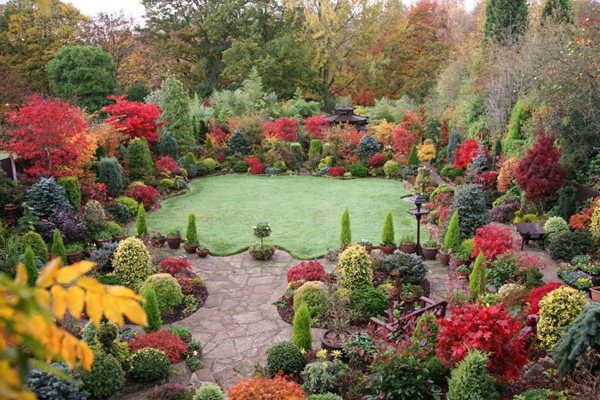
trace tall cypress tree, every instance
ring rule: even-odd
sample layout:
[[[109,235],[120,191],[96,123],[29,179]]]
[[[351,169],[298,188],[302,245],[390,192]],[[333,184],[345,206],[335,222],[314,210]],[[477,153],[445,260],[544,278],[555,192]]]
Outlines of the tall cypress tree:
[[[340,239],[341,245],[342,247],[347,245],[351,243],[352,239],[350,224],[350,218],[349,213],[347,208],[346,208],[342,216],[341,221],[341,228]]]
[[[25,265],[28,276],[27,282],[29,286],[34,287],[39,275],[39,271],[35,262],[34,254],[30,246],[27,246],[24,253],[23,264]]]
[[[546,0],[543,8],[542,15],[542,23],[549,19],[551,19],[558,23],[573,22],[572,0]]]
[[[486,5],[486,19],[484,27],[484,36],[486,40],[495,41],[502,44],[509,44],[516,40],[527,30],[528,22],[528,6],[526,0],[487,0]]]
[[[174,135],[178,143],[180,154],[185,154],[194,149],[196,142],[193,129],[192,120],[189,104],[189,97],[184,88],[182,83],[174,77],[170,76],[163,83],[161,87],[161,94],[163,101],[161,119],[167,123],[162,127],[162,131],[166,131]]]
[[[55,229],[53,235],[53,239],[51,248],[51,252],[54,257],[60,257],[62,265],[66,265],[67,261],[66,258],[66,250],[60,231],[57,229]]]

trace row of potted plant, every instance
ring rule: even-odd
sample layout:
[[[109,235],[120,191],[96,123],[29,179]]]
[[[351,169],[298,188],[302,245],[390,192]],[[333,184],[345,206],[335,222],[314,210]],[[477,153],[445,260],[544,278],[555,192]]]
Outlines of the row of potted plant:
[[[161,247],[166,243],[170,249],[175,250],[179,249],[183,243],[184,252],[191,254],[196,253],[199,257],[204,258],[209,254],[209,250],[203,245],[201,245],[198,238],[194,212],[188,215],[188,224],[185,238],[182,238],[180,229],[174,229],[168,232],[166,236],[159,232],[153,232],[150,236],[151,243],[156,247]]]

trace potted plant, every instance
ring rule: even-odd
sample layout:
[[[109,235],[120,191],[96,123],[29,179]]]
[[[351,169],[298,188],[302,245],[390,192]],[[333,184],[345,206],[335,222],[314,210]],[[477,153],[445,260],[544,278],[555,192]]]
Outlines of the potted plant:
[[[273,255],[275,250],[273,246],[264,243],[264,239],[270,236],[271,232],[271,227],[267,221],[261,221],[256,224],[253,228],[253,232],[255,237],[259,238],[259,243],[250,246],[249,251],[252,256],[257,260],[266,260],[270,259]]]
[[[468,264],[461,264],[456,269],[458,274],[464,277],[468,277],[471,271],[471,270]]]
[[[175,229],[170,231],[169,231],[167,235],[166,240],[168,247],[173,250],[179,249],[182,240],[181,237],[181,233],[179,229]]]
[[[370,254],[373,249],[373,247],[372,242],[366,239],[362,239],[357,243],[365,247],[366,251]]]
[[[321,335],[321,347],[329,351],[341,351],[346,340],[351,337],[351,333],[348,330],[350,318],[348,311],[338,296],[335,296],[333,305],[329,312],[329,318],[328,329]]]
[[[401,251],[407,254],[411,254],[416,253],[417,247],[416,249],[416,244],[413,237],[410,235],[405,235],[401,237],[399,247]]]
[[[112,239],[112,234],[108,231],[104,230],[99,232],[94,235],[94,241],[97,249],[98,248],[99,249],[103,247],[105,243],[110,242]]]
[[[599,302],[600,302],[600,286],[590,287],[590,294],[592,301]]]
[[[410,304],[416,301],[420,296],[416,289],[414,285],[410,284],[402,284],[399,290],[399,297],[402,302],[406,304]]]
[[[209,255],[209,251],[208,248],[203,245],[199,245],[196,250],[196,254],[201,258],[204,258]]]
[[[383,228],[381,240],[380,250],[385,254],[392,254],[396,248],[394,227],[393,224],[393,216],[390,210],[386,215]]]
[[[474,247],[471,238],[462,242],[456,251],[451,251],[450,261],[452,266],[456,268],[462,265],[469,264]]]
[[[159,248],[163,246],[166,241],[166,237],[160,232],[152,232],[150,237],[152,245],[157,248]]]
[[[183,246],[185,251],[190,254],[195,253],[197,248],[199,244],[197,235],[197,231],[195,219],[195,214],[191,212],[188,216],[188,224],[187,228],[185,241]]]
[[[72,243],[66,246],[67,259],[67,263],[72,264],[82,260],[84,257],[84,250],[87,247],[80,243]]]
[[[436,257],[438,252],[437,242],[433,240],[428,240],[423,244],[422,249],[422,255],[425,260],[435,260]]]
[[[438,254],[440,263],[445,266],[448,266],[450,262],[450,253],[448,249],[447,249],[442,245],[441,244],[438,250]]]

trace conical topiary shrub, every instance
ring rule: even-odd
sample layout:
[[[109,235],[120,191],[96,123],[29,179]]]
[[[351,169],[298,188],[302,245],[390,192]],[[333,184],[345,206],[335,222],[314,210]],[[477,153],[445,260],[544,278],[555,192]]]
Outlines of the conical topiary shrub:
[[[139,238],[146,237],[148,234],[148,230],[147,226],[145,212],[145,208],[144,206],[141,202],[138,207],[138,210],[136,222],[136,231],[137,237],[141,237]]]
[[[341,225],[340,242],[342,247],[344,247],[351,243],[352,239],[351,229],[350,224],[350,218],[348,209],[346,208],[342,216],[341,221]]]
[[[62,265],[65,265],[66,261],[66,251],[60,231],[57,229],[55,229],[53,235],[53,240],[51,248],[51,252],[54,257],[60,257]]]
[[[396,246],[395,239],[395,235],[393,221],[393,216],[391,211],[388,211],[385,218],[381,241],[381,245],[386,246]]]
[[[311,321],[310,312],[306,304],[302,302],[299,308],[296,310],[293,321],[293,329],[291,342],[301,350],[309,352],[312,348]]]
[[[461,242],[459,220],[459,215],[457,210],[455,210],[449,222],[447,231],[445,235],[443,244],[444,250],[449,251],[451,250],[456,251],[460,246]]]

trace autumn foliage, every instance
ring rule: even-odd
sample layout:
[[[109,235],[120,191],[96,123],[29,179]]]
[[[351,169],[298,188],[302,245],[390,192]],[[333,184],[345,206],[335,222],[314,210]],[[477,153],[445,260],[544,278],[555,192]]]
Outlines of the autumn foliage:
[[[127,196],[134,198],[137,202],[143,203],[146,209],[151,209],[158,199],[160,192],[152,186],[140,185],[134,187],[127,192]]]
[[[316,115],[318,116],[309,117],[304,120],[305,126],[304,126],[307,136],[312,138],[321,139],[324,137],[323,133],[330,128],[330,124],[323,115]]]
[[[177,162],[168,156],[163,156],[158,158],[155,164],[158,171],[162,174],[167,176],[173,173],[177,173],[179,169]]]
[[[524,158],[519,164],[517,170],[516,179],[518,184],[525,193],[525,197],[529,200],[541,202],[554,196],[557,190],[562,187],[565,174],[560,166],[559,161],[561,157],[561,150],[554,146],[554,137],[541,132],[537,140],[529,150]]]
[[[392,131],[392,138],[394,150],[397,156],[407,157],[411,150],[413,146],[418,143],[419,139],[418,134],[404,127],[398,127]]]
[[[172,275],[191,272],[192,271],[192,267],[189,261],[184,258],[178,257],[170,257],[162,260],[160,264],[160,268],[162,272],[168,273]]]
[[[539,287],[533,289],[529,294],[527,301],[530,307],[529,314],[539,314],[539,303],[541,299],[554,290],[563,286],[561,283],[555,282],[551,282]]]
[[[150,143],[156,142],[159,136],[158,127],[162,126],[165,122],[157,122],[161,114],[161,110],[153,103],[147,103],[125,100],[125,96],[116,97],[110,96],[116,102],[105,107],[101,110],[111,116],[104,121],[123,133],[128,141],[134,138],[143,137]]]
[[[294,382],[286,380],[284,377],[278,375],[271,379],[265,378],[264,377],[242,381],[229,389],[226,396],[230,400],[279,400],[283,399],[290,400],[299,400],[304,399],[305,395],[300,385]]]
[[[520,368],[527,363],[527,358],[518,337],[518,333],[523,326],[500,305],[485,307],[474,304],[469,304],[453,309],[452,314],[449,318],[440,320],[440,330],[438,336],[437,356],[447,365],[455,366],[459,362],[464,359],[470,349],[477,349],[489,354],[488,371],[503,381],[518,379]]]
[[[268,122],[264,124],[264,130],[265,138],[270,139],[275,139],[284,141],[293,142],[297,141],[298,135],[298,120],[293,118],[279,118],[272,122]]]
[[[188,351],[188,346],[178,337],[165,329],[139,336],[132,340],[129,344],[131,351],[134,352],[144,348],[154,348],[165,352],[173,364],[181,361],[181,355]]]
[[[514,246],[514,241],[512,232],[510,228],[503,226],[491,225],[487,225],[477,229],[473,239],[474,249],[472,256],[475,257],[482,251],[487,261],[494,261],[500,255],[512,250]]]
[[[266,168],[265,166],[257,156],[251,156],[245,157],[245,161],[249,168],[251,173],[256,175],[261,174],[263,173]]]
[[[479,142],[475,139],[470,138],[461,144],[459,148],[455,150],[454,155],[454,167],[464,169],[470,164],[477,155],[478,150],[479,146]]]
[[[8,113],[8,123],[12,128],[10,132],[10,137],[2,146],[4,150],[14,155],[23,161],[29,162],[29,166],[23,170],[30,175],[44,175],[57,177],[74,175],[79,165],[85,164],[90,153],[84,150],[96,143],[86,130],[88,126],[85,114],[77,108],[61,100],[55,99],[45,99],[38,95],[30,96],[21,108],[13,112]]]
[[[324,266],[320,263],[316,261],[303,261],[291,268],[287,273],[287,282],[302,281],[325,281],[329,275],[325,271]]]

